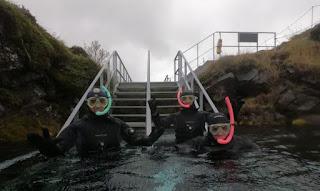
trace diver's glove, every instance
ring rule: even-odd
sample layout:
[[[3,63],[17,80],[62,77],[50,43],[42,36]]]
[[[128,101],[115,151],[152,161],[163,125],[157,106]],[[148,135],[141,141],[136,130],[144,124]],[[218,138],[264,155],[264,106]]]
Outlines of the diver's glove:
[[[56,138],[52,139],[49,134],[49,132],[47,128],[42,128],[43,137],[38,134],[34,133],[29,133],[25,136],[27,136],[27,140],[33,144],[40,152],[42,154],[46,156],[47,157],[52,157],[60,155],[63,155],[63,153],[59,147],[56,144],[62,140],[62,138]]]
[[[152,117],[153,116],[157,116],[158,115],[157,108],[157,100],[156,102],[155,98],[151,99],[148,100],[148,101],[151,112]]]

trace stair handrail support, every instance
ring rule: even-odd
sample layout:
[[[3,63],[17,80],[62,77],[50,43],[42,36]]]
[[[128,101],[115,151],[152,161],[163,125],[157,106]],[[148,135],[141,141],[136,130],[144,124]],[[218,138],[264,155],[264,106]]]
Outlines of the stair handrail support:
[[[178,84],[180,89],[183,83],[187,86],[188,90],[193,91],[193,83],[191,83],[192,87],[191,88],[187,80],[187,67],[192,75],[192,81],[195,80],[198,85],[200,89],[200,97],[202,93],[206,98],[211,107],[215,113],[219,113],[218,109],[217,109],[209,96],[198,78],[195,74],[182,52],[179,50],[174,60],[176,61],[178,57]],[[182,69],[182,58],[184,62],[184,65],[185,71],[183,74]],[[199,106],[197,102],[196,100],[195,104],[198,108]],[[200,102],[204,103],[203,102],[202,98],[200,98]],[[203,108],[203,105],[200,105],[200,108]],[[174,75],[176,75],[176,71],[174,71]]]
[[[117,52],[115,51],[114,50],[101,67],[99,71],[79,101],[76,106],[71,113],[67,119],[57,135],[58,137],[62,131],[68,126],[69,126],[74,119],[78,119],[78,113],[87,96],[87,95],[94,86],[98,80],[99,78],[100,80],[100,89],[102,85],[104,80],[103,79],[103,72],[106,68],[108,70],[107,73],[108,74],[107,79],[108,77],[107,82],[104,87],[108,87],[111,81],[111,79],[114,75],[114,71],[110,72],[110,61],[112,58],[115,65],[116,63],[117,57],[120,59],[121,63],[122,64],[123,64]],[[131,78],[126,69],[126,74],[128,77],[128,79],[132,82]],[[117,78],[117,75],[114,76]],[[117,67],[116,70],[117,72]]]

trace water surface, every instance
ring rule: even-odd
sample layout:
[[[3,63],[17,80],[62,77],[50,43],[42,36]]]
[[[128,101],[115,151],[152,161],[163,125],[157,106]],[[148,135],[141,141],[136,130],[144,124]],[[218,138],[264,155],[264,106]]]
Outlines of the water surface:
[[[281,128],[261,127],[241,127],[236,129],[236,134],[256,142],[261,148],[262,152],[250,152],[233,154],[227,153],[192,155],[183,155],[170,151],[171,146],[174,142],[174,136],[172,131],[168,131],[155,143],[156,147],[160,150],[159,154],[150,156],[148,152],[152,147],[133,147],[124,145],[120,150],[101,155],[91,159],[82,159],[77,156],[77,152],[73,148],[66,156],[46,160],[39,155],[0,171],[0,187],[4,190],[201,190],[286,190],[320,190],[320,161],[319,157],[320,143],[320,127]]]

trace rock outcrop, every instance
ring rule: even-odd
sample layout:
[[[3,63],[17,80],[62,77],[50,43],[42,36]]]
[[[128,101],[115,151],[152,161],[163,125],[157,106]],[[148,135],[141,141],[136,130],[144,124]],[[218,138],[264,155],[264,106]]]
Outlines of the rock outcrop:
[[[219,109],[220,107],[223,112],[225,109],[224,97],[228,96],[232,99],[237,99],[241,98],[245,103],[240,111],[239,120],[243,123],[260,125],[267,124],[281,124],[285,125],[292,120],[299,118],[308,119],[311,124],[315,121],[314,117],[307,116],[320,116],[320,50],[319,35],[320,23],[313,28],[313,29],[293,38],[291,43],[290,41],[281,46],[281,50],[259,52],[254,54],[224,57],[217,61],[212,62],[212,67],[211,72],[204,73],[200,78],[205,88]],[[308,62],[302,57],[306,55],[313,62]],[[302,45],[305,46],[296,48],[294,46]],[[210,111],[210,106],[205,108]],[[302,58],[300,59],[300,53]]]
[[[29,131],[41,131],[42,126],[48,127],[53,133],[59,130],[64,121],[70,113],[70,109],[75,106],[74,100],[80,97],[95,76],[99,70],[99,66],[87,56],[81,48],[77,47],[70,49],[61,42],[49,34],[40,26],[36,22],[35,18],[26,9],[18,7],[6,1],[0,1],[0,143],[25,139],[25,134]]]

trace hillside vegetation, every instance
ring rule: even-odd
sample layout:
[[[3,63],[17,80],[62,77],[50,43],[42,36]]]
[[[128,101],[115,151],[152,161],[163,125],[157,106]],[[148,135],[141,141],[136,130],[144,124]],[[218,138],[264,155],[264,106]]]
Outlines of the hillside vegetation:
[[[31,15],[27,9],[19,7],[3,0],[0,0],[0,142],[8,142],[21,140],[25,139],[25,134],[30,131],[40,131],[41,127],[45,126],[49,128],[52,133],[57,132],[68,116],[76,103],[76,99],[80,98],[83,93],[98,72],[100,67],[91,59],[81,51],[78,55],[79,47],[70,49],[61,41],[51,35],[43,28],[36,23],[35,17]]]

